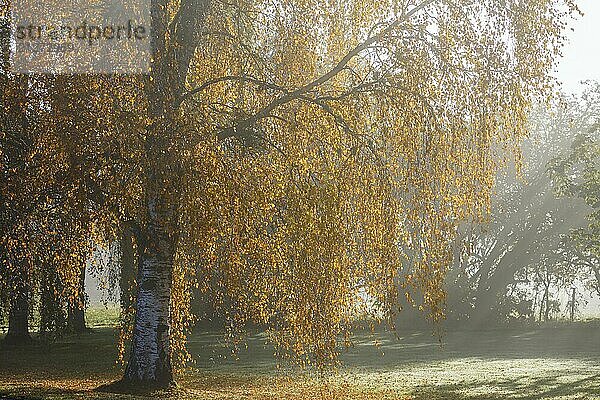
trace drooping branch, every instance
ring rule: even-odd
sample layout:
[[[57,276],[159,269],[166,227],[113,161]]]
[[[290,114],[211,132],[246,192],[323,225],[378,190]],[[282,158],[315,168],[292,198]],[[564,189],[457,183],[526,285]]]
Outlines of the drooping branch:
[[[178,99],[177,106],[181,105],[185,100],[194,95],[217,83],[228,81],[233,81],[250,82],[258,85],[264,87],[282,92],[284,93],[273,100],[264,107],[243,121],[239,121],[236,125],[241,127],[253,126],[260,120],[273,115],[273,111],[279,107],[292,101],[304,98],[306,101],[305,95],[329,81],[347,68],[350,61],[374,44],[383,39],[399,26],[408,20],[417,13],[438,0],[426,0],[419,5],[404,13],[401,16],[379,32],[370,36],[351,50],[330,70],[318,78],[294,90],[287,90],[280,86],[251,77],[245,76],[227,76],[213,79],[205,83],[198,87],[187,92]],[[229,128],[219,133],[219,138],[222,140],[228,137],[235,136],[237,128]]]
[[[184,102],[189,98],[205,90],[211,86],[216,84],[230,81],[239,82],[248,82],[256,85],[260,87],[282,92],[287,92],[286,89],[278,85],[250,76],[224,76],[218,78],[212,79],[206,82],[192,90],[188,91],[181,96],[179,98],[176,103],[176,107],[180,106]]]
[[[346,67],[352,59],[375,43],[379,41],[403,23],[405,22],[424,8],[438,0],[426,0],[403,15],[378,33],[371,36],[348,52],[332,69],[317,79],[295,90],[285,94],[275,99],[262,109],[257,112],[254,116],[249,119],[254,123],[272,112],[276,108],[298,98],[303,95],[322,85],[330,80],[346,68]]]

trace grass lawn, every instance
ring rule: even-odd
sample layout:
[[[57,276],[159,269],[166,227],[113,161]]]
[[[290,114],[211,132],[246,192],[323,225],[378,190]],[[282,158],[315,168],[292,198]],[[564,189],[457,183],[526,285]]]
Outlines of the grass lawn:
[[[600,328],[596,323],[581,326],[549,329],[475,331],[447,333],[440,344],[437,338],[425,333],[400,333],[399,340],[388,334],[357,334],[354,347],[343,355],[344,367],[324,381],[286,367],[280,368],[262,334],[253,335],[248,340],[248,346],[233,355],[218,332],[195,334],[190,341],[191,352],[197,357],[196,366],[178,377],[179,387],[172,391],[143,396],[118,395],[93,391],[99,386],[120,378],[123,366],[116,364],[116,332],[110,327],[96,327],[89,334],[68,337],[56,343],[13,349],[0,349],[0,399],[141,399],[152,397],[176,399],[294,399],[332,398],[339,399],[465,399],[600,399]],[[381,346],[372,346],[376,339]]]

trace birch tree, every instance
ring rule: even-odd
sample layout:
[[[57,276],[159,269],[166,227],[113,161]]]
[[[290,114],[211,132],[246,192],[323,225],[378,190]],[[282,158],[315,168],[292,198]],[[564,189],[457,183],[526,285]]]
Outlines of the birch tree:
[[[398,309],[399,299],[418,289],[429,317],[436,321],[443,317],[445,271],[452,259],[452,244],[459,222],[486,220],[495,173],[502,159],[517,152],[521,139],[527,133],[526,120],[531,101],[549,96],[553,84],[550,74],[564,39],[562,33],[576,7],[571,0],[500,1],[470,0],[299,1],[151,0],[151,71],[147,77],[92,79],[77,87],[97,101],[96,115],[102,115],[102,136],[89,124],[81,140],[62,144],[90,156],[90,163],[74,160],[86,188],[85,207],[64,208],[70,217],[93,210],[92,225],[115,235],[123,221],[135,233],[139,259],[132,343],[123,383],[162,387],[173,382],[173,366],[189,359],[184,350],[186,329],[193,323],[189,310],[191,288],[216,288],[210,301],[225,314],[233,331],[250,321],[268,326],[273,341],[284,355],[321,367],[336,363],[340,345],[347,344],[354,317],[366,314],[375,320],[390,319]],[[65,128],[64,120],[50,119],[53,128]],[[127,88],[126,95],[115,94],[114,87]],[[120,138],[116,147],[107,146],[112,137]],[[83,249],[82,235],[71,243]],[[133,140],[123,140],[123,132],[133,132]],[[71,105],[76,97],[58,102]]]
[[[575,6],[572,1],[457,1],[289,2],[184,0],[177,2],[152,0],[152,70],[144,85],[149,106],[142,185],[144,193],[142,215],[136,227],[141,247],[132,349],[123,381],[163,386],[173,381],[172,356],[181,346],[184,328],[191,322],[187,310],[189,287],[217,280],[230,296],[229,318],[235,326],[251,319],[270,325],[277,345],[319,366],[335,361],[339,334],[344,333],[364,294],[379,306],[375,315],[390,315],[406,287],[419,287],[424,294],[424,304],[433,320],[442,317],[444,272],[451,259],[450,241],[460,220],[485,220],[494,175],[502,148],[516,150],[526,131],[526,116],[532,99],[547,96],[553,84],[549,74],[563,41],[562,31]]]

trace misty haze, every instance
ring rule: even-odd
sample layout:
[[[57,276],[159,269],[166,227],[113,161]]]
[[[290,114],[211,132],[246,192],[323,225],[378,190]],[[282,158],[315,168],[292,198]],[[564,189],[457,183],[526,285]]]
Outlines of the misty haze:
[[[0,0],[0,400],[69,399],[225,399],[600,400],[600,3],[594,0],[265,0],[154,0],[66,1]]]

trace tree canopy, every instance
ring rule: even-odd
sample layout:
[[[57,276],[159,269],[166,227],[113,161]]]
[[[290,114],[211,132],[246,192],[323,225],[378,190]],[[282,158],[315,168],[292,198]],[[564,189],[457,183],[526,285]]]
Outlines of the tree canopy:
[[[532,102],[550,96],[553,81],[549,76],[564,40],[563,31],[576,6],[572,0],[349,1],[282,1],[152,0],[154,54],[150,76],[132,78],[113,76],[73,80],[73,93],[53,104],[59,91],[52,77],[41,92],[22,89],[33,96],[32,104],[46,104],[52,115],[48,131],[70,134],[60,151],[80,145],[68,164],[78,172],[68,182],[76,189],[87,188],[81,206],[60,208],[86,230],[72,242],[89,247],[89,234],[100,231],[104,241],[115,240],[126,220],[137,233],[140,252],[134,343],[127,376],[136,381],[170,381],[170,353],[185,361],[184,336],[193,319],[188,310],[193,286],[212,292],[215,305],[223,308],[234,331],[249,321],[266,325],[283,351],[320,366],[332,364],[356,314],[384,320],[398,311],[399,300],[417,289],[432,320],[443,317],[445,272],[453,257],[452,245],[459,222],[486,220],[497,167],[512,153],[519,163],[519,144],[527,132],[527,116]],[[96,100],[81,115],[79,97]],[[15,80],[3,70],[3,80]],[[41,146],[43,155],[53,147]],[[2,247],[11,244],[3,235]]]

